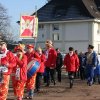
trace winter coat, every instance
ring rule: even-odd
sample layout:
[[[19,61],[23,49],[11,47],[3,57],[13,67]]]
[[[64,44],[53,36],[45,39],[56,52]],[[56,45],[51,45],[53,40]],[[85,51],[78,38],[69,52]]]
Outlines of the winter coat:
[[[64,64],[66,67],[66,71],[76,72],[79,66],[79,59],[77,55],[75,53],[71,56],[70,57],[69,53],[65,56],[64,60]]]
[[[45,66],[45,62],[46,58],[44,54],[40,55],[40,67],[38,71],[40,73],[44,73]]]
[[[48,55],[45,63],[45,66],[51,68],[55,68],[56,66],[56,62],[57,54],[55,49],[54,48],[50,48],[48,51]]]
[[[17,68],[20,68],[20,80],[22,81],[26,81],[27,79],[27,56],[23,54],[21,61],[16,55],[15,59],[16,57],[16,66],[13,70],[13,73],[16,73]]]
[[[9,75],[11,74],[13,69],[16,65],[16,61],[13,53],[9,51],[8,50],[5,56],[1,58],[1,62],[0,60],[2,66],[6,66],[8,68],[8,72],[3,73]]]

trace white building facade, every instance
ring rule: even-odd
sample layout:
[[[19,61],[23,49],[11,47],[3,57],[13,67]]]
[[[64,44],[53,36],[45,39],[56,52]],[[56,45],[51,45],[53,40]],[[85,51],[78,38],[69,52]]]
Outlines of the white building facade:
[[[60,48],[61,51],[66,53],[67,51],[68,53],[68,49],[70,46],[74,47],[75,50],[78,50],[78,52],[86,52],[89,44],[94,45],[95,48],[94,48],[96,52],[100,53],[100,14],[99,5],[99,1],[81,0],[61,0],[63,1],[57,0],[50,0],[50,2],[49,2],[38,10],[37,13],[39,19],[39,23],[38,36],[36,40],[35,39],[36,46],[40,46],[43,48],[45,48],[45,42],[47,39],[51,39],[53,41],[55,49],[56,48]],[[24,40],[24,43],[34,43],[34,40]]]
[[[81,53],[81,51],[85,52],[86,51],[89,44],[91,44],[95,46],[95,50],[100,53],[100,24],[99,20],[75,20],[73,21],[65,21],[49,22],[44,22],[39,23],[39,30],[38,35],[37,44],[43,47],[43,48],[45,47],[45,43],[46,39],[51,39],[53,41],[55,48],[59,48],[64,52],[68,51],[68,48],[71,46],[75,48],[73,49],[80,51]]]

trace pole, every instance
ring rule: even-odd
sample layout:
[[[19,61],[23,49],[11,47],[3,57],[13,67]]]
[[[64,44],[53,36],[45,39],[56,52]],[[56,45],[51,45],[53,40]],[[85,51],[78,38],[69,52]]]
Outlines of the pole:
[[[34,47],[36,50],[37,42],[37,37],[35,37],[34,40],[35,44]],[[35,6],[35,15],[37,18],[37,6]]]

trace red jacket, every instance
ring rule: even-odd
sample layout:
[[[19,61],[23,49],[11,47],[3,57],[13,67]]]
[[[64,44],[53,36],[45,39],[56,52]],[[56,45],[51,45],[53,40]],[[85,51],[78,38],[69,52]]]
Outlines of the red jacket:
[[[49,67],[55,68],[56,67],[56,63],[57,53],[55,49],[54,48],[50,48],[48,51],[46,62],[45,61],[45,66],[51,68]]]
[[[13,53],[9,51],[8,51],[6,55],[4,56],[6,57],[1,58],[1,65],[4,65],[8,67],[8,71],[9,72],[3,73],[8,75],[11,74],[13,69],[16,65],[16,61]]]
[[[77,55],[75,54],[74,53],[71,57],[69,54],[69,53],[65,56],[64,60],[64,64],[66,67],[66,71],[69,71],[76,72],[79,66],[79,59]]]
[[[39,54],[37,52],[33,51],[32,53],[28,53],[28,51],[25,55],[27,56],[27,61],[28,63],[34,59],[35,58],[37,60],[41,59],[40,58]]]
[[[22,59],[20,61],[19,59],[16,55],[15,59],[16,57],[16,68],[14,68],[14,72],[16,72],[17,65],[20,69],[20,80],[26,81],[27,79],[27,56],[23,54]]]
[[[44,73],[45,65],[44,66],[45,63],[46,57],[43,53],[40,57],[40,67],[38,71],[40,73]]]

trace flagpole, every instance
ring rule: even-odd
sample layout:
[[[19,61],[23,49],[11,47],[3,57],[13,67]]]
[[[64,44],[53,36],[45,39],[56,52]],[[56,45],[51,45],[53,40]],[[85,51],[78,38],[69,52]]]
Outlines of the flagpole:
[[[37,37],[34,37],[34,41],[35,43],[34,46],[36,50],[37,42]],[[37,17],[37,6],[35,6],[35,17]]]

